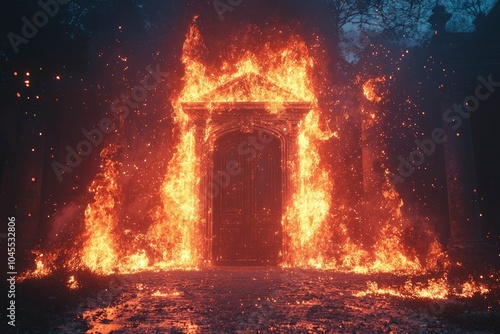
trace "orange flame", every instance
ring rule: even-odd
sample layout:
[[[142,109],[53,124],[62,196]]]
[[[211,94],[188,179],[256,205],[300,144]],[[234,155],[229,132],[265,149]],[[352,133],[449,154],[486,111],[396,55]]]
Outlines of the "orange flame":
[[[275,104],[293,101],[316,102],[316,97],[313,92],[310,77],[310,71],[313,66],[313,60],[304,41],[297,37],[292,37],[285,48],[278,50],[273,49],[269,43],[265,44],[262,51],[258,56],[247,51],[235,61],[224,61],[221,69],[209,68],[204,64],[205,59],[200,59],[199,53],[205,48],[197,26],[193,23],[186,37],[183,49],[182,61],[185,66],[184,86],[177,102],[263,102]],[[248,78],[246,86],[233,86],[234,81],[242,77]],[[270,87],[263,78],[271,82],[277,87],[282,88],[278,92]],[[219,88],[226,85],[228,89],[223,94]]]
[[[202,239],[199,233],[200,213],[198,193],[197,188],[200,181],[198,169],[198,161],[195,151],[194,130],[190,129],[186,120],[187,116],[180,109],[178,113],[182,116],[179,121],[182,135],[175,154],[169,164],[168,171],[161,189],[162,206],[155,213],[156,222],[149,228],[148,235],[151,247],[162,250],[160,267],[166,268],[171,267],[196,267],[200,259],[201,243]]]
[[[409,278],[402,287],[381,287],[375,282],[371,281],[367,282],[367,290],[352,294],[357,297],[363,297],[370,294],[389,295],[405,298],[423,298],[439,300],[447,299],[451,297],[457,297],[470,298],[476,295],[483,295],[488,293],[491,291],[482,284],[477,282],[472,278],[465,282],[461,283],[458,287],[454,287],[449,284],[447,279],[447,275],[445,273],[444,277],[436,279],[436,278],[429,279],[426,283],[420,282],[413,283]]]
[[[322,167],[319,151],[320,142],[328,139],[335,134],[319,130],[319,110],[316,104],[317,100],[310,75],[314,63],[305,42],[296,37],[292,37],[284,48],[279,50],[272,49],[269,43],[264,45],[264,51],[257,56],[248,52],[232,63],[225,62],[219,70],[206,67],[198,56],[204,47],[198,30],[194,24],[188,33],[183,50],[183,61],[186,71],[184,79],[185,84],[177,102],[177,111],[182,119],[188,118],[179,106],[179,102],[205,102],[210,110],[212,102],[265,102],[270,113],[277,113],[284,102],[310,102],[314,107],[300,125],[300,130],[298,138],[299,155],[299,165],[292,178],[294,183],[292,201],[283,219],[288,227],[287,233],[290,240],[290,245],[288,261],[290,265],[308,265],[321,266],[323,251],[317,247],[318,240],[328,235],[327,218],[330,208],[329,194],[332,187],[328,172]],[[245,86],[239,86],[234,83],[244,77]],[[190,196],[197,197],[193,187]],[[226,86],[225,90],[213,89]],[[208,128],[211,120],[207,120]],[[185,161],[191,159],[186,156]]]
[[[88,205],[85,211],[85,235],[83,236],[85,240],[82,252],[82,262],[85,266],[94,271],[105,274],[113,273],[116,269],[117,256],[115,242],[113,232],[117,224],[116,211],[117,196],[119,191],[119,187],[116,179],[118,172],[112,160],[113,148],[109,147],[104,149],[100,154],[103,159],[102,172],[98,174],[89,189],[89,192],[94,193],[94,202]]]
[[[71,290],[75,290],[80,288],[79,284],[74,275],[71,275],[68,279],[67,283],[67,287]]]
[[[192,269],[200,266],[206,244],[200,194],[199,190],[201,177],[199,162],[202,156],[197,147],[194,123],[182,108],[182,103],[193,102],[203,103],[209,111],[213,111],[217,103],[264,102],[269,113],[279,113],[285,102],[305,102],[311,104],[311,110],[300,123],[296,145],[298,160],[291,165],[291,200],[282,217],[288,248],[283,265],[342,270],[361,273],[376,272],[394,272],[413,273],[435,267],[445,256],[435,238],[430,244],[424,266],[413,250],[405,248],[402,238],[403,229],[410,227],[408,221],[401,213],[402,200],[383,172],[371,179],[376,191],[367,194],[357,207],[332,199],[334,187],[332,174],[320,153],[323,143],[333,138],[339,139],[338,133],[322,129],[324,122],[317,93],[322,87],[316,87],[312,72],[315,63],[305,42],[295,35],[279,47],[265,43],[258,54],[247,51],[238,56],[230,56],[219,66],[209,66],[203,57],[204,45],[198,29],[194,23],[188,32],[183,48],[182,62],[185,68],[182,91],[171,101],[174,108],[174,122],[179,135],[177,146],[165,172],[162,185],[157,190],[161,203],[151,211],[152,222],[145,235],[139,235],[137,243],[127,244],[120,229],[118,213],[121,208],[120,166],[116,157],[117,146],[112,144],[101,152],[102,163],[101,169],[89,189],[94,198],[85,211],[85,232],[81,239],[83,246],[79,263],[73,258],[74,267],[84,266],[100,274],[126,273],[144,270],[179,268]],[[368,245],[358,241],[352,230],[352,214],[358,220],[372,224],[376,242]],[[365,96],[369,101],[380,102],[383,97],[376,94],[375,83],[384,84],[384,76],[367,80],[362,86]],[[381,122],[374,105],[370,104],[362,125],[362,132],[373,129]],[[383,147],[370,153],[367,157],[385,158]],[[205,129],[210,129],[211,117],[207,116]],[[40,272],[44,270],[42,261]]]
[[[376,83],[384,83],[385,81],[385,77],[377,77],[372,79],[368,79],[363,85],[363,92],[365,97],[370,101],[376,102],[380,102],[383,98],[381,96],[377,95],[376,88]]]
[[[293,179],[295,191],[292,196],[292,202],[285,215],[289,227],[288,231],[290,239],[289,254],[289,265],[302,266],[311,266],[319,268],[324,267],[326,258],[325,251],[327,250],[330,231],[327,220],[330,215],[331,200],[330,196],[333,186],[329,174],[321,164],[321,160],[318,148],[321,140],[328,140],[334,134],[326,134],[319,129],[319,113],[313,109],[301,124],[300,132],[298,137],[299,157],[298,171]],[[317,247],[321,245],[327,247]]]

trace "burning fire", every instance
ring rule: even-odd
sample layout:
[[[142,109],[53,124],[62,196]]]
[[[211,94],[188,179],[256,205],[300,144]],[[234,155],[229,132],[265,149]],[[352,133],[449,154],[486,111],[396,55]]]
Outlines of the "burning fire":
[[[307,44],[297,36],[291,36],[284,45],[274,46],[269,43],[262,45],[259,53],[245,51],[239,56],[228,57],[220,66],[209,66],[203,56],[204,46],[199,30],[194,22],[187,34],[183,49],[182,61],[185,69],[182,90],[171,102],[174,108],[174,122],[179,136],[177,146],[165,172],[161,186],[157,190],[161,203],[150,212],[151,224],[143,234],[137,232],[133,237],[131,231],[121,228],[118,213],[124,206],[118,155],[119,145],[111,144],[101,152],[101,169],[88,189],[94,198],[85,210],[85,232],[81,237],[81,248],[68,265],[75,269],[85,267],[98,274],[127,273],[148,270],[163,270],[175,268],[194,269],[202,264],[205,244],[204,225],[199,187],[202,176],[199,164],[201,152],[197,152],[193,122],[181,105],[190,102],[204,103],[207,109],[213,112],[219,103],[263,102],[270,114],[280,113],[285,102],[303,102],[311,104],[311,109],[300,124],[297,142],[298,160],[292,167],[291,201],[281,217],[288,248],[283,265],[331,269],[361,273],[415,273],[433,269],[448,260],[434,234],[429,230],[425,239],[429,240],[425,254],[419,254],[403,242],[403,232],[412,228],[410,222],[401,212],[403,202],[389,181],[387,168],[383,166],[380,173],[367,171],[367,183],[373,186],[356,207],[331,196],[335,187],[332,176],[334,172],[324,160],[321,151],[325,142],[342,140],[342,136],[328,127],[327,113],[320,108],[319,93],[321,89],[313,77],[315,58],[310,54]],[[384,76],[365,80],[361,87],[366,99],[360,108],[364,133],[374,130],[381,121],[376,104],[382,101],[375,86],[385,84]],[[405,284],[403,291],[380,288],[373,282],[365,293],[411,294],[424,297],[446,298],[449,290],[442,279],[428,281],[428,286]],[[354,220],[370,226],[369,233],[374,242],[366,241],[366,235],[357,236],[352,227]],[[368,151],[366,158],[384,161],[386,153],[382,144],[376,150]],[[40,255],[33,275],[49,274],[48,265]],[[472,283],[463,289],[463,293],[479,289]],[[69,286],[79,286],[73,276],[68,281]],[[210,129],[211,118],[208,116],[206,129]],[[237,84],[242,77],[246,85]],[[226,87],[222,94],[218,87]]]
[[[298,171],[293,179],[295,191],[292,196],[292,202],[284,218],[287,222],[289,227],[290,246],[288,264],[294,266],[310,266],[322,268],[325,264],[329,236],[331,232],[327,220],[330,214],[331,200],[329,195],[333,187],[329,173],[320,164],[321,159],[318,150],[318,146],[321,140],[328,140],[333,134],[326,134],[319,129],[319,114],[316,110],[312,110],[301,124],[301,129],[298,137],[299,157]]]
[[[379,83],[384,83],[385,81],[385,77],[381,76],[382,77],[377,77],[372,79],[368,79],[363,85],[363,92],[365,97],[370,101],[376,102],[380,102],[382,99],[382,97],[376,94],[376,84]]]
[[[176,102],[259,102],[278,103],[304,101],[309,102],[316,102],[316,96],[314,95],[310,75],[314,62],[308,51],[306,44],[298,37],[292,37],[284,48],[277,50],[266,42],[258,56],[248,51],[236,60],[228,59],[224,61],[220,69],[207,67],[205,63],[206,59],[202,59],[200,55],[205,48],[199,30],[194,23],[187,34],[183,49],[182,61],[185,66],[184,86],[180,95]],[[235,80],[242,77],[248,77],[248,87],[230,86]],[[282,89],[278,92],[269,88],[261,77],[265,78]],[[225,85],[229,86],[229,93],[221,94],[219,90],[213,89]],[[179,106],[176,111],[179,116]]]
[[[54,258],[52,256],[52,259],[47,259],[47,256],[44,256],[44,254],[39,252],[40,251],[33,251],[33,253],[38,256],[37,257],[35,261],[35,269],[24,274],[20,276],[19,280],[21,281],[29,277],[33,277],[37,278],[46,276],[51,274],[52,272],[53,262]]]
[[[74,275],[71,275],[68,280],[67,283],[67,287],[71,290],[75,290],[79,289],[79,284]]]
[[[370,281],[367,284],[367,289],[353,294],[357,297],[363,297],[370,294],[389,295],[405,298],[422,298],[442,300],[451,297],[457,297],[470,298],[477,294],[479,295],[483,295],[491,291],[483,285],[477,282],[472,278],[465,282],[454,287],[449,285],[447,278],[447,274],[443,278],[435,279],[430,279],[425,283],[419,282],[413,283],[409,278],[402,287],[379,287],[376,282]]]
[[[119,190],[116,178],[118,173],[115,164],[111,158],[113,151],[113,147],[104,149],[101,153],[101,158],[103,159],[102,172],[98,174],[89,189],[89,192],[94,193],[94,202],[88,205],[85,211],[85,235],[83,236],[85,240],[82,253],[82,263],[87,267],[93,271],[105,274],[113,273],[117,262],[117,249],[113,235],[114,230],[117,224],[116,211],[116,196]]]
[[[321,163],[318,145],[334,136],[333,132],[320,130],[320,114],[311,74],[314,62],[304,41],[297,37],[292,37],[284,48],[276,50],[268,42],[264,46],[264,50],[258,55],[248,52],[232,63],[224,62],[221,69],[215,74],[213,68],[207,68],[197,56],[204,47],[198,28],[193,24],[188,34],[184,47],[183,63],[186,69],[184,88],[178,101],[187,102],[205,102],[210,110],[216,102],[265,102],[269,113],[278,113],[285,102],[309,102],[312,106],[311,110],[300,125],[300,131],[298,136],[299,158],[298,164],[293,176],[293,190],[292,201],[283,217],[283,225],[287,226],[286,234],[289,238],[289,253],[286,257],[288,265],[310,265],[319,267],[323,265],[326,248],[317,247],[318,243],[327,246],[328,232],[327,219],[330,209],[330,196],[332,185],[328,172]],[[246,78],[247,86],[241,87],[231,85],[242,77]],[[186,119],[186,115],[178,105],[177,110],[180,119]],[[231,87],[223,93],[213,87]],[[188,196],[196,198],[196,193],[192,192]],[[271,85],[261,79],[266,78]]]

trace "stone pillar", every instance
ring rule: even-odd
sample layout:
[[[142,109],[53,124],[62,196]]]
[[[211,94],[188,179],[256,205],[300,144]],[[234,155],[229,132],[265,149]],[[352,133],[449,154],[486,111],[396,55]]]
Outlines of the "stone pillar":
[[[210,172],[212,167],[212,163],[209,159],[209,154],[207,145],[205,141],[206,121],[207,117],[205,109],[195,109],[191,110],[187,108],[185,109],[190,111],[188,112],[194,127],[195,141],[195,147],[196,157],[199,157],[199,163],[197,172],[200,177],[200,182],[198,188],[198,197],[200,201],[199,206],[201,220],[198,224],[198,232],[204,239],[200,253],[203,261],[209,261],[211,258],[212,244],[210,241],[212,236],[211,227],[208,223],[209,219],[208,211],[210,196],[210,191],[209,187],[210,179]]]
[[[283,160],[286,166],[283,166],[284,170],[283,189],[283,214],[285,214],[287,209],[292,203],[291,192],[292,194],[292,188],[297,185],[293,183],[292,176],[299,174],[299,152],[298,137],[300,129],[299,130],[300,117],[292,118],[290,117],[286,123],[285,139],[286,143]],[[282,240],[282,256],[281,260],[284,260],[284,263],[291,263],[289,249],[290,251],[290,240],[288,230],[288,222],[286,218],[282,222],[283,231]],[[305,111],[301,116],[306,115]]]
[[[444,151],[450,226],[450,238],[448,246],[450,256],[458,261],[463,261],[475,259],[477,255],[484,250],[484,244],[481,235],[481,230],[478,201],[475,165],[470,118],[464,118],[455,113],[451,114],[446,111],[453,107],[453,103],[461,103],[466,94],[454,93],[443,99],[443,115],[454,116],[461,119],[461,125],[457,121],[449,122],[443,121],[443,128],[448,138],[444,143]]]

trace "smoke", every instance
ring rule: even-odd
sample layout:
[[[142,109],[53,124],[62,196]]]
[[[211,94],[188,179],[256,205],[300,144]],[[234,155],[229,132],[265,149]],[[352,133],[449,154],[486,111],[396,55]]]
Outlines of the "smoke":
[[[55,244],[59,244],[69,240],[75,239],[75,237],[79,235],[83,228],[82,224],[84,215],[85,205],[80,202],[82,201],[72,201],[66,205],[55,215],[50,223],[51,227],[45,239],[44,239],[47,246]]]

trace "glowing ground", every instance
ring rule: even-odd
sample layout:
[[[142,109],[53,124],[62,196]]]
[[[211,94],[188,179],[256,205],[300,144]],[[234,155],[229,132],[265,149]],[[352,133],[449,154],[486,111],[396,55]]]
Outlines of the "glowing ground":
[[[125,333],[199,333],[300,332],[370,332],[391,333],[409,332],[414,333],[470,332],[493,333],[500,327],[500,309],[498,299],[498,287],[493,287],[489,295],[435,301],[419,299],[407,299],[386,295],[369,294],[363,296],[357,293],[366,290],[368,281],[397,284],[405,281],[408,277],[377,275],[361,275],[310,270],[255,267],[221,267],[209,268],[198,271],[179,271],[155,273],[145,273],[108,277],[93,291],[77,297],[70,306],[53,319],[47,329],[52,332]],[[50,308],[50,298],[30,307]],[[52,303],[63,302],[62,297],[55,297]]]

